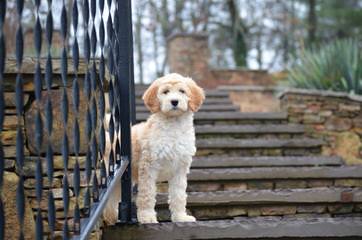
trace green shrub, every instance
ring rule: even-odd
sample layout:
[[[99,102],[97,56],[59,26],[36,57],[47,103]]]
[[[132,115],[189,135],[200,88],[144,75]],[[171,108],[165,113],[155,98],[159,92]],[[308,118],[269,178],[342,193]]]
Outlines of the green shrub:
[[[358,94],[362,94],[362,53],[358,41],[349,39],[345,40],[339,40],[327,45],[318,48],[316,47],[304,51],[294,59],[294,63],[290,69],[289,68],[288,81],[289,85],[299,88],[327,90],[340,91]]]

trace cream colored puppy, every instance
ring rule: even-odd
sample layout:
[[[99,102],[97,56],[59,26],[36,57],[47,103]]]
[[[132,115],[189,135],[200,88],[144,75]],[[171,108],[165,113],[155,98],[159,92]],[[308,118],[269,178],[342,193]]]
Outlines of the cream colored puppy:
[[[196,152],[195,141],[195,134],[193,124],[193,114],[199,109],[205,98],[204,92],[191,78],[187,78],[175,73],[171,73],[154,81],[146,91],[143,96],[144,103],[152,113],[148,120],[132,127],[132,163],[133,181],[138,184],[138,192],[136,201],[137,209],[137,215],[139,223],[157,223],[157,219],[155,209],[157,191],[156,186],[156,181],[168,181],[169,187],[169,208],[171,212],[171,220],[174,222],[183,222],[196,221],[193,216],[187,215],[186,210],[186,199],[187,175],[189,171],[192,159]],[[117,213],[118,203],[120,199],[120,192],[116,192],[111,198],[105,214],[105,219],[116,219]]]

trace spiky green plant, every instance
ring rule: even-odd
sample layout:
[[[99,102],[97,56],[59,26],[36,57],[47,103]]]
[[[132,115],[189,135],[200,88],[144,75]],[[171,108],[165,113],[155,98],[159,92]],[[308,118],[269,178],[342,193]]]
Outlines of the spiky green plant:
[[[318,48],[314,46],[312,49],[303,51],[300,55],[294,58],[294,64],[289,68],[288,81],[289,85],[299,88],[327,90],[340,91],[358,94],[362,94],[362,53],[358,41],[350,39],[340,40]]]

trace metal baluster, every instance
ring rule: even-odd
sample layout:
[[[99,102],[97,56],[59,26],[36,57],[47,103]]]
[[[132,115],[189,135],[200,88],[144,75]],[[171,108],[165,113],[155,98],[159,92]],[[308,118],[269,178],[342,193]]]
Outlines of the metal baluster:
[[[53,149],[51,139],[52,139],[53,121],[53,109],[51,99],[51,92],[53,76],[52,59],[51,53],[53,32],[53,27],[52,4],[52,0],[48,0],[48,12],[46,22],[46,30],[45,28],[47,45],[48,46],[47,53],[47,58],[45,68],[45,82],[47,90],[47,97],[45,107],[45,127],[47,134],[48,139],[47,146],[46,154],[47,168],[47,175],[49,182],[48,201],[48,217],[47,215],[49,229],[50,233],[50,238],[54,239],[55,224],[56,218],[56,213],[54,201],[53,191],[54,168]]]
[[[67,25],[67,10],[65,5],[65,1],[63,0],[63,4],[61,12],[61,35],[63,43],[63,47],[61,57],[61,74],[63,94],[62,99],[61,106],[63,126],[64,132],[63,131],[62,149],[62,153],[64,168],[64,174],[62,183],[63,185],[63,193],[64,215],[63,239],[68,239],[69,237],[68,214],[69,210],[69,186],[68,173],[69,151],[69,147],[67,130],[68,120],[68,106],[67,83],[68,66],[67,51],[67,36],[68,32]]]
[[[5,55],[6,51],[5,46],[5,38],[3,29],[5,21],[6,9],[6,1],[1,1],[0,6],[0,136],[2,136],[4,118],[5,114],[4,109],[5,109],[3,89],[4,74],[5,62]],[[5,221],[4,206],[2,197],[0,194],[0,239],[4,239],[5,233]],[[4,168],[5,162],[3,149],[2,144],[2,138],[0,137],[0,189],[2,189],[3,185],[3,180]]]
[[[42,84],[40,64],[40,58],[42,43],[42,30],[40,22],[39,13],[40,9],[40,0],[35,0],[36,12],[36,20],[34,28],[34,44],[36,55],[36,63],[34,77],[34,87],[35,97],[37,104],[37,109],[35,117],[35,139],[37,155],[36,170],[35,174],[36,182],[36,198],[37,202],[36,225],[36,239],[43,239],[43,225],[42,218],[41,205],[43,189],[43,182],[42,177],[43,173],[41,160],[40,155],[42,146],[43,136],[43,125],[41,117],[41,98]]]
[[[108,71],[110,78],[109,80],[108,99],[110,111],[110,116],[108,124],[109,140],[111,148],[108,158],[108,175],[112,177],[114,176],[114,166],[115,168],[114,151],[113,147],[114,141],[114,135],[115,131],[113,118],[114,114],[114,95],[113,84],[114,80],[113,61],[113,50],[112,52],[113,46],[114,36],[113,31],[113,27],[111,11],[112,7],[112,0],[107,0],[108,11],[107,28],[107,50],[108,54],[107,58],[108,62]]]
[[[99,39],[100,47],[101,55],[100,53],[99,72],[99,96],[99,111],[100,123],[98,140],[99,146],[99,152],[101,157],[100,174],[100,188],[107,188],[107,175],[104,156],[105,150],[105,129],[104,125],[105,109],[105,99],[104,95],[105,75],[104,50],[105,37],[105,33],[103,19],[104,4],[104,0],[99,0],[100,25],[99,26]]]
[[[24,103],[23,98],[23,80],[21,74],[21,69],[23,57],[23,36],[21,20],[23,8],[23,4],[22,0],[17,2],[18,24],[16,36],[16,56],[17,74],[15,90],[16,92],[16,106],[17,118],[18,122],[17,125],[16,148],[16,166],[18,170],[19,176],[19,183],[18,181],[16,200],[18,212],[17,212],[20,225],[19,239],[24,238],[24,231],[23,233],[24,225],[24,215],[25,203],[24,186],[23,177],[24,155],[24,138],[21,125],[21,120],[23,112],[23,107]]]
[[[75,119],[73,128],[74,150],[76,157],[76,161],[74,165],[74,174],[73,181],[74,191],[76,199],[76,203],[74,211],[74,217],[73,230],[75,234],[79,234],[81,229],[79,202],[80,186],[80,168],[78,159],[79,155],[80,147],[80,141],[79,118],[79,86],[78,79],[79,57],[79,51],[77,35],[78,31],[78,11],[77,0],[73,0],[73,7],[72,18],[74,33],[74,41],[72,49],[73,67],[74,71],[73,88],[72,86],[73,94],[73,103],[74,107]]]
[[[132,214],[132,193],[131,170],[131,134],[130,123],[132,122],[131,115],[131,108],[130,98],[131,100],[130,89],[133,75],[132,71],[133,71],[131,63],[131,38],[132,34],[131,15],[131,0],[125,0],[123,1],[118,1],[118,6],[117,13],[119,26],[117,27],[119,46],[118,45],[119,58],[120,60],[117,68],[120,87],[120,106],[122,114],[120,115],[121,129],[121,154],[124,159],[129,161],[129,165],[122,177],[122,200],[119,207],[120,221],[123,222],[131,222]]]
[[[88,32],[89,14],[89,9],[88,0],[83,0],[83,18],[84,46],[83,50],[86,67],[86,73],[84,79],[84,95],[87,101],[86,122],[85,121],[86,129],[87,151],[85,167],[86,169],[86,189],[84,197],[84,213],[85,217],[89,217],[91,204],[90,184],[92,172],[92,163],[90,147],[91,135],[91,119],[89,106],[90,96],[90,73],[88,67],[90,60],[90,41]]]
[[[98,127],[97,124],[98,117],[97,104],[96,102],[98,98],[96,94],[97,92],[97,78],[95,58],[96,58],[97,43],[97,39],[95,27],[96,7],[96,0],[90,0],[90,8],[92,20],[91,33],[91,49],[92,65],[90,70],[91,72],[90,78],[91,80],[91,102],[90,106],[92,129],[91,144],[92,166],[93,170],[92,187],[92,195],[94,203],[99,201],[99,194],[98,171],[98,153],[97,130]]]

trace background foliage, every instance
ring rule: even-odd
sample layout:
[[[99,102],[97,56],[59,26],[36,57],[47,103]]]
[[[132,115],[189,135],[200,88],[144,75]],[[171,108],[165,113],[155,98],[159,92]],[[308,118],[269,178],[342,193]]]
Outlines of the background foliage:
[[[337,39],[353,38],[360,42],[362,38],[362,0],[200,0],[133,0],[133,10],[136,78],[137,82],[148,82],[167,72],[166,46],[167,38],[174,33],[184,32],[188,33],[205,32],[209,35],[209,43],[211,51],[211,57],[210,64],[217,68],[229,68],[240,67],[256,69],[267,69],[271,71],[281,71],[291,66],[294,60],[290,56],[295,55],[317,44],[323,45],[332,42]],[[33,52],[33,41],[32,32],[35,20],[34,1],[26,0],[22,19],[25,39],[25,51]],[[7,0],[6,31],[8,52],[14,52],[17,15],[15,0]],[[60,24],[58,14],[62,5],[62,1],[52,1],[52,8],[54,15],[54,38],[61,42],[59,31]],[[42,0],[39,15],[44,29],[47,9],[47,1]],[[68,0],[67,4],[68,14],[71,15],[71,7],[74,0]],[[85,2],[90,0],[76,0],[81,10]],[[74,34],[71,30],[68,38],[70,43],[74,40]],[[78,39],[82,39],[83,32],[77,32]],[[82,15],[80,11],[79,18],[80,24],[82,24]],[[60,49],[53,48],[54,53],[58,53]],[[96,25],[99,24],[99,15],[96,20]]]
[[[292,64],[293,60],[290,56],[319,43],[323,44],[331,42],[337,39],[352,37],[360,41],[362,37],[362,0],[256,0],[176,0],[172,1],[162,0],[135,0],[135,10],[137,62],[137,71],[143,73],[143,66],[147,66],[147,70],[153,69],[156,75],[161,75],[167,70],[165,46],[167,38],[170,34],[178,32],[207,32],[209,36],[209,41],[212,56],[211,63],[214,67],[220,68],[237,67],[246,67],[256,69],[267,69],[273,71],[285,70]],[[141,73],[138,77],[140,81],[147,80],[147,76]]]
[[[288,78],[288,83],[294,87],[310,89],[317,89],[326,90],[341,91],[358,94],[362,94],[362,53],[358,41],[347,39],[342,40],[338,40],[325,46],[315,46],[308,50],[301,52],[294,60],[295,64],[290,68]]]

